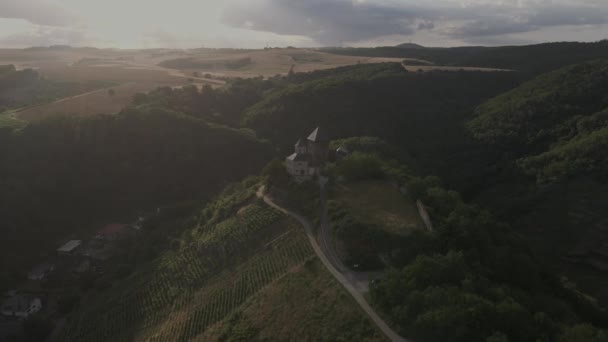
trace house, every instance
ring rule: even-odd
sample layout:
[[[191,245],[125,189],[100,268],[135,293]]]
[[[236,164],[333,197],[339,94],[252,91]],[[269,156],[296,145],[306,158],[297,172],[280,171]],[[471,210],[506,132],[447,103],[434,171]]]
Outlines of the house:
[[[83,242],[80,240],[72,240],[67,242],[63,245],[57,249],[58,254],[63,255],[73,255],[77,252]]]
[[[343,158],[348,156],[349,154],[350,156],[350,152],[346,147],[342,146],[339,146],[341,147],[337,148],[335,154],[336,158]]]
[[[124,224],[114,223],[107,225],[99,231],[95,237],[96,239],[104,241],[113,241],[118,239],[124,236],[128,233],[128,225]]]
[[[20,318],[24,319],[35,313],[39,312],[42,308],[42,304],[41,299],[36,297],[25,295],[15,295],[4,302],[0,310],[2,315],[11,317]]]
[[[327,162],[329,151],[329,139],[325,131],[318,127],[305,139],[301,139],[296,142],[293,154],[287,157],[285,161],[287,171],[296,181],[300,182],[311,179],[316,175],[318,175],[323,165]]]
[[[28,274],[28,279],[39,281],[37,280],[42,280],[48,276],[48,275],[54,271],[55,267],[55,265],[50,263],[43,263],[33,268]]]

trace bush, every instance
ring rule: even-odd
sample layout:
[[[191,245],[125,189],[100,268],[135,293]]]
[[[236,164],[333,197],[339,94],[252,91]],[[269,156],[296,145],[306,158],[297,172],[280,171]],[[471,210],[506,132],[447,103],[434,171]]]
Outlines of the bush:
[[[25,335],[27,341],[36,342],[44,341],[49,335],[53,329],[53,322],[49,319],[41,315],[34,315],[25,320],[23,324]]]
[[[385,177],[383,170],[382,161],[375,155],[356,152],[337,162],[335,168],[337,174],[342,176],[351,181],[374,179],[381,179]]]
[[[71,312],[74,308],[79,302],[81,297],[75,294],[70,294],[72,295],[67,295],[63,296],[58,300],[57,305],[57,309],[60,314],[65,315]]]

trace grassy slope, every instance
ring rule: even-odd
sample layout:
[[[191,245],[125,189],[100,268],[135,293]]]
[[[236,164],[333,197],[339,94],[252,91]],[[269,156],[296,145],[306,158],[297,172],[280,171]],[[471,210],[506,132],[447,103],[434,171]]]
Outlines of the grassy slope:
[[[13,129],[17,129],[23,127],[26,123],[16,118],[14,112],[10,111],[5,111],[7,112],[0,113],[0,129],[5,128]]]
[[[343,291],[324,269],[320,269],[306,238],[299,226],[285,216],[259,202],[251,202],[250,197],[242,197],[235,199],[220,198],[212,207],[216,214],[209,215],[209,210],[203,211],[204,222],[190,232],[193,241],[182,243],[182,247],[168,251],[152,264],[100,294],[95,294],[76,311],[63,331],[59,341],[185,341],[216,333],[225,326],[229,329],[235,316],[267,317],[262,321],[277,322],[260,328],[260,336],[274,336],[278,334],[293,338],[297,332],[288,330],[278,321],[287,314],[304,319],[310,324],[300,326],[299,334],[306,334],[310,340],[340,340],[348,333],[378,338],[378,334],[353,301],[346,297]],[[281,310],[258,309],[255,305],[275,308],[282,300],[271,294],[275,291],[289,295],[294,303]],[[336,320],[345,327],[356,327],[345,332],[335,328]],[[316,287],[310,287],[307,282],[301,283],[298,277],[314,282]],[[298,305],[295,301],[307,298],[306,305]],[[328,297],[334,297],[334,303],[329,306]],[[326,315],[333,319],[323,320]]]
[[[388,183],[380,181],[363,181],[344,185],[341,184],[336,187],[335,199],[341,202],[344,207],[359,221],[366,224],[374,224],[388,232],[400,235],[405,235],[415,229],[423,229],[422,223],[418,214],[415,204],[405,197],[395,187]]]

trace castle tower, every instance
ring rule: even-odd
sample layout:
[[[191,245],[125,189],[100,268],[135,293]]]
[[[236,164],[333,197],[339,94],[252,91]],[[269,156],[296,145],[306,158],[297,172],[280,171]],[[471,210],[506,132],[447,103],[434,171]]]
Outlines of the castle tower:
[[[321,166],[325,164],[328,159],[329,145],[329,139],[325,131],[318,127],[307,137],[307,148],[312,157],[312,166],[316,168]]]

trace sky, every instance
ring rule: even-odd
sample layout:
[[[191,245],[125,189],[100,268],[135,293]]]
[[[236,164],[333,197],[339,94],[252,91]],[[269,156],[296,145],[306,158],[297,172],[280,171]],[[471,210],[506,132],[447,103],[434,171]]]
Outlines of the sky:
[[[519,45],[555,41],[596,41],[608,38],[608,0],[223,0],[219,1],[197,0],[0,0],[0,47],[17,47],[60,45],[132,48],[174,48],[229,47],[256,48],[268,46],[289,46],[306,47],[329,46],[383,46],[411,42],[427,46],[500,45]]]

